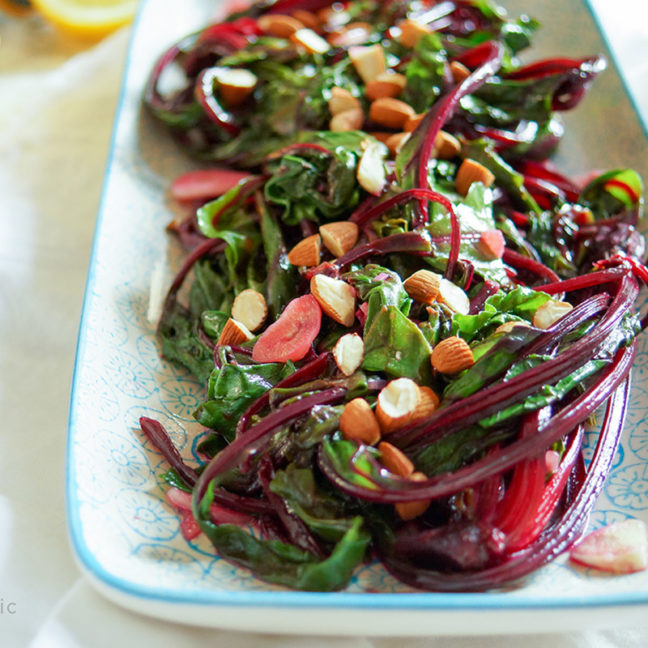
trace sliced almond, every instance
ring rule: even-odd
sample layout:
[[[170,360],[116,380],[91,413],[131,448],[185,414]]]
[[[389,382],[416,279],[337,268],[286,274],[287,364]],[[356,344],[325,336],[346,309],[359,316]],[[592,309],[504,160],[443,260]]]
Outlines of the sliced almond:
[[[290,40],[295,44],[310,53],[319,54],[324,54],[331,48],[328,42],[313,30],[306,28],[301,28],[290,36]]]
[[[375,44],[370,46],[355,46],[350,48],[348,53],[353,65],[365,84],[369,83],[386,71],[386,65],[384,52],[381,44]]]
[[[490,187],[494,181],[495,177],[490,170],[478,162],[466,157],[463,161],[458,170],[455,182],[458,193],[465,196],[474,182],[480,182],[486,187]]]
[[[461,145],[458,139],[452,135],[442,130],[436,135],[434,147],[436,151],[436,157],[443,159],[451,159],[457,156],[461,150]]]
[[[374,445],[381,439],[380,427],[373,411],[367,401],[362,398],[356,398],[347,403],[340,418],[339,424],[340,430],[344,438],[368,445]]]
[[[416,272],[406,279],[403,285],[409,296],[416,301],[420,303],[430,304],[436,301],[439,296],[442,276],[431,271],[423,269]]]
[[[299,9],[295,9],[292,13],[294,19],[298,20],[304,27],[314,30],[312,31],[317,31],[321,28],[321,23],[317,16],[313,13],[305,10]]]
[[[542,329],[547,329],[549,328],[574,308],[569,302],[551,300],[551,301],[546,302],[537,309],[532,319],[533,326]]]
[[[399,378],[389,382],[378,394],[376,406],[376,415],[384,434],[389,434],[407,423],[415,413],[420,404],[421,395],[417,384],[409,378]]]
[[[438,343],[432,351],[431,360],[432,367],[438,372],[451,375],[456,374],[470,367],[474,364],[474,360],[472,350],[466,341],[456,336],[452,336],[445,339]]]
[[[415,114],[414,109],[406,103],[400,100],[390,97],[385,97],[376,100],[371,103],[369,113],[370,120],[380,125],[395,129],[402,129],[406,121]]]
[[[293,247],[287,255],[288,260],[292,265],[312,267],[319,264],[321,255],[321,240],[319,234],[314,234],[302,240]]]
[[[410,133],[404,132],[400,132],[392,135],[387,139],[385,143],[389,149],[392,155],[396,156],[401,150],[407,141],[410,137]]]
[[[324,313],[337,322],[347,327],[352,326],[355,320],[355,292],[351,286],[342,280],[332,278],[322,274],[317,274],[311,278],[310,285],[311,292],[320,305]]]
[[[421,500],[417,501],[413,501],[396,503],[394,506],[395,510],[399,517],[405,521],[411,520],[422,515],[428,509],[431,502],[430,500]],[[408,477],[412,481],[421,482],[427,480],[427,476],[423,473],[419,472],[414,472]]]
[[[352,131],[361,129],[364,119],[364,114],[360,108],[354,108],[335,114],[329,122],[329,130],[339,132],[346,131]]]
[[[471,74],[471,70],[461,63],[456,61],[452,61],[449,66],[454,82],[458,84],[465,80]]]
[[[340,113],[350,110],[362,110],[362,107],[358,99],[353,96],[350,91],[340,87],[333,87],[331,90],[331,97],[328,102],[329,112],[334,116]]]
[[[378,449],[380,453],[380,461],[390,473],[402,477],[409,477],[414,471],[414,466],[410,459],[400,450],[392,444],[386,441],[381,441],[378,445]]]
[[[415,114],[408,118],[403,127],[404,132],[411,132],[415,130],[418,126],[424,117],[426,113],[421,113],[419,114]]]
[[[343,255],[354,247],[358,239],[359,233],[359,228],[354,222],[348,221],[331,222],[319,227],[319,231],[323,242],[326,247],[335,257],[339,257]]]
[[[437,301],[445,305],[454,312],[466,315],[470,312],[470,301],[468,295],[458,286],[441,276]]]
[[[281,14],[266,14],[258,18],[257,23],[261,30],[273,36],[286,39],[299,30],[304,28],[304,24],[294,17]]]
[[[248,70],[239,68],[227,68],[223,67],[218,69],[216,77],[220,94],[227,106],[232,107],[240,105],[253,91],[257,84],[258,80],[256,76]]]
[[[517,321],[509,321],[500,325],[495,329],[494,333],[497,334],[509,333],[511,331],[515,328],[530,328],[530,326],[527,322]]]
[[[232,317],[246,326],[248,330],[253,332],[261,328],[267,316],[268,310],[265,298],[261,293],[253,289],[247,289],[239,293],[234,300],[232,307]]]
[[[249,340],[255,336],[251,333],[243,323],[239,322],[232,318],[228,318],[228,319],[219,336],[217,343],[219,345],[236,345]]]
[[[386,182],[386,174],[384,165],[384,161],[386,149],[380,142],[370,142],[365,149],[361,157],[357,168],[356,175],[359,184],[368,192],[374,195],[380,195]]]
[[[406,47],[415,47],[419,41],[423,36],[432,32],[432,29],[427,25],[412,19],[407,19],[397,24],[400,30],[399,42]]]
[[[362,363],[364,355],[364,345],[363,340],[357,333],[342,335],[333,349],[333,356],[338,367],[344,375],[349,376],[353,374]]]
[[[403,74],[388,71],[379,75],[372,81],[366,85],[365,92],[368,99],[373,100],[385,97],[397,97],[405,89],[407,80]]]
[[[371,24],[360,22],[350,23],[330,33],[327,39],[330,44],[335,47],[348,48],[365,44],[369,39],[373,30]]]

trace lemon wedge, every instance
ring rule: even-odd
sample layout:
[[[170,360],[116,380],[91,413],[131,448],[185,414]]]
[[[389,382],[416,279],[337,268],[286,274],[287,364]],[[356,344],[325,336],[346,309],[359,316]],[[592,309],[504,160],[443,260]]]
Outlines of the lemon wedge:
[[[138,0],[32,0],[32,5],[44,15],[50,21],[66,31],[82,38],[100,38],[131,21],[136,11]]]

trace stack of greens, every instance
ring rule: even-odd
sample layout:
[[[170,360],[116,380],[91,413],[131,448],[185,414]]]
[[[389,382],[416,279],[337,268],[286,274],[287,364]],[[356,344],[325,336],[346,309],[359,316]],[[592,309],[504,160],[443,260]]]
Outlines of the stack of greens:
[[[167,296],[158,331],[164,357],[185,365],[208,389],[194,417],[211,432],[199,448],[207,462],[196,470],[184,463],[159,422],[142,417],[141,428],[168,460],[169,501],[182,511],[185,536],[206,533],[221,557],[251,569],[259,578],[299,589],[333,590],[345,587],[359,564],[376,557],[403,583],[430,590],[481,590],[517,580],[569,548],[582,532],[611,463],[624,420],[635,337],[644,325],[632,308],[648,272],[641,264],[646,244],[636,229],[642,206],[642,180],[630,169],[614,170],[577,185],[545,161],[563,134],[558,112],[574,107],[605,64],[601,57],[546,60],[522,67],[516,58],[538,25],[526,16],[513,21],[490,0],[326,3],[315,1],[278,0],[273,5],[257,5],[185,39],[162,56],[146,88],[146,103],[190,153],[231,167],[189,173],[173,183],[173,195],[197,209],[170,227],[190,251]],[[581,451],[584,424],[604,405],[599,440],[587,469]],[[164,95],[164,76],[173,68],[182,75],[182,86]],[[191,274],[188,304],[180,303],[179,289]]]

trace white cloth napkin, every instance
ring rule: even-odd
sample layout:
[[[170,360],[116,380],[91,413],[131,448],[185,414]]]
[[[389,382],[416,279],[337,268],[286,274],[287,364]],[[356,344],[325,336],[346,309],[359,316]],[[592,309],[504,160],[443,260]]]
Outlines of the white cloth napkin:
[[[65,42],[36,19],[19,22],[0,18],[0,407],[2,430],[0,434],[0,647],[95,648],[232,646],[256,648],[292,647],[393,648],[404,644],[418,648],[511,648],[523,645],[527,648],[627,648],[648,646],[648,627],[624,631],[479,638],[394,639],[275,637],[185,627],[139,616],[105,601],[80,578],[67,541],[64,499],[66,416],[78,321],[93,230],[129,31],[125,29],[91,48]],[[644,0],[592,1],[614,38],[612,43],[644,113],[648,115],[648,24]]]

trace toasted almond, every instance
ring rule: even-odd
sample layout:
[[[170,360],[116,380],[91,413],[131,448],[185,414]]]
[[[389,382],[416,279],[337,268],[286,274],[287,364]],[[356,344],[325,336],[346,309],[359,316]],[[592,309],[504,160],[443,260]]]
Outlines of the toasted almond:
[[[428,508],[431,502],[430,500],[421,500],[417,501],[413,501],[396,503],[394,506],[395,510],[399,517],[405,521],[411,520],[422,515]],[[424,473],[418,472],[413,472],[409,477],[410,480],[419,482],[426,481],[427,477]]]
[[[385,143],[389,149],[393,156],[397,155],[410,137],[410,133],[404,132],[400,132],[392,135],[387,139]]]
[[[381,44],[375,44],[370,46],[355,46],[350,48],[348,53],[354,67],[366,85],[371,82],[378,76],[386,71],[386,65],[384,52]]]
[[[228,106],[233,107],[240,105],[253,91],[258,81],[257,76],[248,70],[239,68],[229,68],[223,67],[218,69],[216,76],[218,84],[219,91],[224,101]]]
[[[412,420],[422,420],[428,418],[438,407],[440,400],[437,394],[430,387],[424,386],[419,386],[420,398],[420,402]]]
[[[458,84],[465,80],[471,74],[471,70],[461,63],[456,61],[452,61],[449,66],[454,82]]]
[[[530,328],[530,326],[527,322],[519,321],[509,321],[500,325],[496,328],[494,332],[495,334],[502,333],[507,333],[511,331],[515,328]]]
[[[455,182],[458,193],[462,195],[467,195],[471,185],[475,182],[480,182],[486,187],[490,187],[494,181],[495,177],[490,170],[478,162],[469,158],[463,160],[458,170]]]
[[[389,434],[407,423],[413,416],[420,404],[421,395],[417,384],[409,378],[399,378],[389,382],[378,394],[376,406],[376,415],[384,434]]]
[[[315,234],[305,238],[294,246],[287,255],[288,260],[292,265],[312,267],[319,264],[321,253],[321,240],[319,234]]]
[[[362,22],[354,22],[346,25],[330,33],[327,38],[328,42],[335,47],[348,48],[365,44],[369,39],[373,30],[370,24]]]
[[[430,304],[436,301],[439,296],[442,276],[431,271],[423,269],[416,272],[406,279],[403,285],[409,296],[417,302],[422,303]]]
[[[434,147],[436,151],[436,157],[443,159],[451,159],[458,155],[461,150],[461,145],[458,139],[452,135],[442,130],[436,135]]]
[[[406,132],[413,132],[418,126],[424,117],[426,113],[422,113],[418,114],[415,114],[408,118],[405,123],[403,129]]]
[[[246,326],[248,330],[253,332],[259,329],[263,324],[267,316],[268,310],[265,298],[261,293],[253,289],[245,289],[235,297],[232,307],[232,317]]]
[[[367,401],[362,398],[355,398],[345,405],[339,423],[340,430],[344,438],[368,445],[374,445],[381,439],[380,427],[373,411]]]
[[[537,309],[532,319],[533,326],[542,329],[547,329],[549,328],[574,308],[569,302],[551,300],[546,302]]]
[[[445,339],[438,343],[432,351],[431,360],[432,367],[438,372],[451,375],[458,373],[470,367],[474,364],[474,360],[472,350],[465,340],[456,336],[452,336]]]
[[[365,149],[360,159],[356,172],[356,176],[359,183],[366,191],[374,195],[380,195],[386,182],[386,174],[384,164],[384,160],[386,151],[385,146],[378,142],[370,142]]]
[[[236,345],[249,340],[255,336],[251,333],[243,323],[239,322],[232,318],[228,318],[228,319],[219,336],[217,343],[219,345]]]
[[[328,102],[329,111],[333,116],[349,110],[362,110],[362,107],[358,99],[353,96],[350,91],[340,87],[333,87],[331,90],[331,97]]]
[[[338,367],[344,375],[349,376],[355,372],[362,363],[364,355],[364,346],[363,339],[356,333],[341,336],[333,349],[333,356]]]
[[[331,222],[319,227],[319,231],[323,242],[327,249],[336,257],[340,257],[354,247],[357,241],[359,234],[359,228],[354,222],[348,221]]]
[[[361,128],[364,121],[364,114],[360,108],[355,108],[335,114],[329,122],[329,130],[338,132],[358,130]]]
[[[426,24],[410,19],[401,21],[398,25],[401,33],[398,39],[400,43],[406,47],[415,47],[419,41],[423,36],[432,32],[432,29]]]
[[[388,71],[377,76],[376,78],[366,85],[365,92],[368,99],[373,100],[385,97],[397,97],[405,89],[407,80],[403,74]]]
[[[311,292],[320,305],[324,313],[340,324],[349,327],[355,322],[355,292],[351,286],[342,280],[332,278],[322,274],[317,274],[311,278],[310,285]]]
[[[441,276],[437,301],[443,304],[456,313],[467,315],[470,309],[470,301],[467,294],[458,286]]]
[[[414,466],[410,459],[400,450],[392,444],[386,441],[381,441],[378,445],[378,449],[380,453],[380,461],[390,473],[402,477],[409,477],[414,471]]]
[[[406,103],[400,100],[390,97],[385,97],[376,100],[371,103],[369,113],[369,118],[376,123],[389,128],[402,129],[407,119],[415,114],[414,109]]]
[[[273,36],[286,39],[299,30],[304,28],[304,24],[294,17],[281,14],[266,14],[258,18],[257,23],[261,30]]]
[[[320,21],[317,16],[313,13],[305,10],[299,9],[295,9],[292,13],[294,19],[298,20],[304,27],[317,31],[320,29],[321,25]]]
[[[310,53],[323,54],[327,52],[330,48],[329,43],[313,30],[306,28],[300,29],[290,36],[290,40],[295,44]]]

